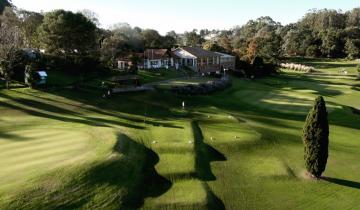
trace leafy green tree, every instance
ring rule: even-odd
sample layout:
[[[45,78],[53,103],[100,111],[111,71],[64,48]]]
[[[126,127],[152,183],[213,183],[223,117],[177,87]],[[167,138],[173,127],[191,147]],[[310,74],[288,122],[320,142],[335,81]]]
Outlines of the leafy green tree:
[[[329,134],[329,128],[327,114],[326,105],[324,100],[322,96],[316,98],[314,105],[308,114],[306,120],[303,130],[304,154],[305,164],[307,171],[312,175],[319,178],[324,171],[325,170],[328,156]]]
[[[87,9],[83,9],[85,10],[78,11],[82,14],[89,20],[94,24],[97,26],[100,26],[100,23],[98,17],[99,19],[99,15],[93,11]]]
[[[194,30],[190,32],[186,32],[184,33],[185,45],[188,46],[193,47],[197,47],[202,46],[203,42],[205,42],[205,41],[201,35],[197,33],[197,31],[195,28]]]
[[[360,56],[360,39],[347,39],[345,45],[345,51],[347,55],[348,58],[351,59],[359,58]]]
[[[176,39],[172,36],[167,35],[163,37],[162,36],[162,41],[161,48],[170,49],[176,45],[177,45],[177,43]]]
[[[175,40],[174,45],[182,46],[183,44],[183,40],[181,36],[174,31],[170,31],[168,32],[167,32],[166,36],[168,37],[172,37],[173,40]]]
[[[284,27],[282,34],[283,40],[282,48],[284,55],[289,55],[312,56],[316,57],[320,56],[338,58],[347,56],[352,57],[349,53],[355,51],[354,41],[352,41],[360,36],[357,32],[360,26],[360,8],[356,8],[349,12],[345,13],[340,11],[323,9],[325,10],[313,10],[309,12],[298,22]],[[352,40],[347,43],[347,48],[345,45],[348,39]]]
[[[321,51],[324,56],[334,58],[338,57],[342,57],[344,56],[343,51],[345,43],[344,42],[341,30],[331,28],[322,32],[321,33],[322,44],[321,47]]]
[[[209,40],[210,41],[206,41],[203,45],[203,49],[211,51],[219,52],[223,52],[227,51],[216,42]]]
[[[346,26],[346,15],[343,13],[333,10],[324,9],[322,10],[313,10],[307,13],[304,17],[299,23],[300,27],[307,28],[316,33],[322,32],[331,29],[344,29]]]
[[[32,12],[24,10],[20,10],[18,11],[19,21],[19,26],[22,32],[24,40],[24,45],[29,48],[37,48],[39,47],[39,43],[37,38],[38,36],[37,31],[38,27],[42,24],[44,16],[40,13]]]
[[[288,31],[284,38],[284,42],[282,46],[284,54],[287,55],[291,56],[295,56],[302,53],[299,53],[299,50],[301,43],[300,39],[302,38],[301,35],[301,34],[298,30],[294,29],[292,29]]]
[[[360,27],[360,6],[359,8],[355,8],[349,12],[346,13],[347,17],[346,22],[347,27]]]
[[[119,23],[112,26],[112,31],[103,31],[103,39],[101,43],[101,49],[100,47],[101,56],[101,60],[107,67],[113,68],[117,58],[122,56],[126,56],[130,53],[135,52],[139,52],[144,50],[144,43],[142,35],[142,29],[136,27],[132,28],[129,24],[125,23]]]
[[[113,25],[110,33],[112,39],[120,40],[123,44],[119,45],[124,49],[120,49],[123,51],[127,54],[129,52],[125,50],[134,51],[142,51],[144,48],[143,33],[142,35],[143,30],[137,27],[132,28],[129,24],[125,23],[120,23]]]
[[[145,48],[160,48],[162,45],[162,37],[158,32],[158,31],[151,29],[145,29],[147,30],[143,30],[141,34],[142,34],[142,36]]]
[[[311,57],[318,57],[320,55],[320,51],[318,46],[315,44],[311,44],[313,45],[308,46],[306,50],[305,55]]]
[[[234,37],[232,42],[233,44],[233,51],[237,53],[239,57],[243,58],[245,55],[250,62],[256,56],[260,56],[269,61],[275,60],[279,57],[281,50],[281,40],[280,33],[282,28],[281,24],[275,21],[269,17],[261,17],[255,20],[251,20],[246,24],[244,26],[235,28],[232,33]]]
[[[219,46],[224,50],[222,51],[219,52],[232,53],[233,51],[233,49],[231,41],[231,32],[224,31],[219,37],[218,42],[217,42]]]
[[[40,43],[45,49],[51,53],[87,53],[93,50],[97,46],[96,39],[96,32],[95,34],[96,27],[94,23],[90,20],[80,13],[74,13],[70,11],[56,10],[52,12],[46,13],[43,22],[39,28],[39,37]]]

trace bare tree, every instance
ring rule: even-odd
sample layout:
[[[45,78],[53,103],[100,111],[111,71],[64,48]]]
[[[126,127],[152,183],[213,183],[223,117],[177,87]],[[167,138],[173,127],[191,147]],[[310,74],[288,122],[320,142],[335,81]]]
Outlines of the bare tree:
[[[21,46],[22,44],[21,31],[18,26],[13,26],[5,22],[3,22],[0,26],[0,72],[5,80],[6,80],[6,86],[9,90],[10,86],[11,77],[13,73],[13,69],[15,64],[14,61],[16,58],[18,50]]]

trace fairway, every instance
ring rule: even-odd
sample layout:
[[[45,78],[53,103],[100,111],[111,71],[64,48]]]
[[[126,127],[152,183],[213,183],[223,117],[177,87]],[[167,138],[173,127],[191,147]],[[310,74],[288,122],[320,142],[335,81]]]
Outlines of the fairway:
[[[360,118],[351,108],[360,110],[360,81],[352,77],[341,77],[329,75],[309,75],[301,73],[284,72],[279,75],[251,81],[233,77],[233,86],[215,94],[203,96],[174,95],[167,91],[125,94],[117,95],[109,99],[102,99],[97,91],[76,91],[61,89],[45,92],[23,88],[0,90],[0,207],[8,209],[199,209],[360,209],[360,161]],[[306,115],[317,95],[323,95],[327,103],[330,127],[330,140],[329,157],[324,180],[314,181],[306,178],[303,157],[302,129]],[[340,61],[328,63],[334,70],[319,64],[317,68],[328,73],[345,65],[355,69],[353,62]],[[178,80],[188,84],[199,80]],[[181,101],[186,101],[186,108],[182,110]],[[151,74],[147,81],[156,82]]]

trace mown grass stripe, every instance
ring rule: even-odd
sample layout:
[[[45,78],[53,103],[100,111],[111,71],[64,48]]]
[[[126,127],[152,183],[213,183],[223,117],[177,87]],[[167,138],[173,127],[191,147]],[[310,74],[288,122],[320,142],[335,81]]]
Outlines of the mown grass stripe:
[[[39,139],[33,139],[14,141],[16,140],[6,140],[10,142],[5,143],[3,142],[5,145],[1,145],[0,150],[6,150],[15,149],[21,147],[33,146],[33,145],[46,143],[58,140],[61,141],[70,141],[70,140],[74,142],[78,141],[78,138],[74,138],[81,135],[81,133],[77,134],[73,133],[62,133],[60,134],[55,136],[53,135],[44,135]],[[50,136],[49,137],[49,138],[46,137]]]
[[[30,145],[23,147],[25,146],[20,145],[15,149],[0,150],[0,160],[13,156],[20,156],[24,154],[34,153],[39,151],[50,150],[53,148],[58,147],[64,147],[68,145],[74,145],[74,140],[72,139],[65,139],[67,140],[54,141],[38,144]],[[86,141],[86,138],[79,138],[75,141],[77,142]]]
[[[37,160],[46,158],[55,157],[58,155],[68,155],[72,154],[76,151],[77,151],[81,152],[86,146],[86,144],[81,142],[81,143],[74,144],[68,145],[68,146],[55,149],[38,152],[31,153],[29,154],[25,154],[19,157],[11,157],[6,160],[7,161],[1,162],[0,163],[0,168],[4,167],[5,171],[6,170],[8,166],[12,167],[20,165],[23,163],[33,162]]]

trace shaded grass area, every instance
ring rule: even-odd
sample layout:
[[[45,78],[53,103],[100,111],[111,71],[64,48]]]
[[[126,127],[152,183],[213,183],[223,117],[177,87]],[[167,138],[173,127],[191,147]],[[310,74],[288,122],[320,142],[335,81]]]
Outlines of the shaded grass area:
[[[192,122],[191,126],[194,134],[195,143],[196,160],[195,162],[196,174],[199,179],[203,181],[208,181],[216,180],[216,178],[212,171],[210,163],[213,161],[225,161],[226,157],[221,153],[214,148],[204,143],[203,135],[201,130],[197,122]],[[203,187],[205,188],[207,197],[207,209],[214,209],[218,210],[225,209],[225,205],[214,193],[207,183],[203,182]]]
[[[169,81],[161,82],[158,84],[156,86],[157,89],[168,90],[170,90],[172,87],[177,86],[179,87],[189,85],[197,85],[209,82],[216,80],[215,78],[203,77],[192,77],[194,78],[178,79],[174,79]]]
[[[138,71],[138,75],[139,75],[143,84],[156,82],[164,80],[176,78],[184,76],[184,72],[180,71],[182,70],[164,69],[156,69],[152,70],[140,70]]]
[[[342,179],[327,177],[323,177],[322,179],[329,182],[334,183],[339,185],[348,187],[356,189],[360,189],[360,182],[356,182]]]

